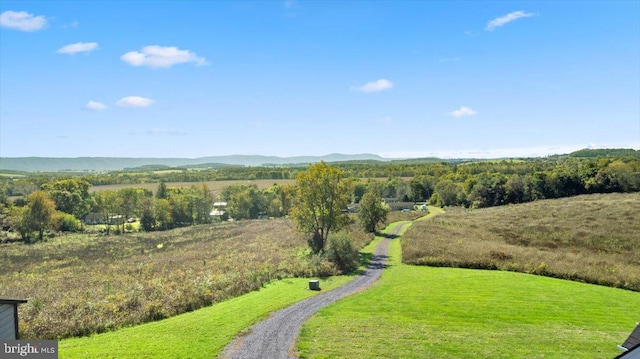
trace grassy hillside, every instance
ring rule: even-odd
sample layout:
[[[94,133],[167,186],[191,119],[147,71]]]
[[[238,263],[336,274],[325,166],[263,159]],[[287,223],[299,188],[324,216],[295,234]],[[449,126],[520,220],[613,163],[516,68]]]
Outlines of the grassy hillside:
[[[497,207],[478,210],[448,209],[446,214],[432,221],[417,222],[411,227],[403,239],[403,261],[410,264],[510,270],[601,284],[640,291],[640,193],[588,195],[555,200],[547,200],[518,205]]]
[[[639,318],[631,316],[640,306],[640,293],[619,289],[512,272],[412,266],[400,263],[401,250],[398,241],[394,241],[390,252],[391,264],[382,277],[371,289],[338,302],[322,310],[304,325],[298,345],[302,358],[509,358],[612,358],[620,353],[616,346],[624,341]]]

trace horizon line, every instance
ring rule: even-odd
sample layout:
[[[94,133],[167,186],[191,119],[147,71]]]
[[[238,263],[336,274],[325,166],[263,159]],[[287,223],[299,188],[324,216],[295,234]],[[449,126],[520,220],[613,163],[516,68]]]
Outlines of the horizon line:
[[[36,155],[22,156],[0,156],[0,158],[46,158],[69,159],[89,158],[150,159],[186,159],[193,160],[211,157],[232,157],[236,156],[251,157],[273,157],[282,159],[302,157],[326,157],[334,155],[343,156],[356,156],[360,155],[364,156],[369,155],[377,156],[385,160],[394,160],[428,158],[453,159],[491,159],[514,158],[533,158],[567,154],[580,150],[589,149],[595,150],[600,149],[625,149],[640,150],[640,142],[636,145],[621,145],[617,146],[605,145],[584,145],[540,147],[467,150],[437,150],[427,151],[415,150],[380,152],[376,153],[371,152],[349,153],[344,153],[334,152],[322,155],[314,155],[308,154],[283,156],[285,155],[237,154],[208,155],[191,157],[169,157],[159,156],[147,157],[143,156],[139,157],[131,156],[124,157],[118,156],[93,155],[85,156],[40,156]]]

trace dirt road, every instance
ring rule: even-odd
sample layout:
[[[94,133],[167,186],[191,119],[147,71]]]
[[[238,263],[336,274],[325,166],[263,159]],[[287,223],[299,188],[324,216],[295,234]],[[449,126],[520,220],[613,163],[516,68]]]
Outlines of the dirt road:
[[[229,345],[225,349],[221,357],[231,359],[267,358],[276,359],[296,358],[295,340],[302,325],[306,320],[320,309],[348,295],[364,290],[379,278],[385,266],[389,242],[395,238],[405,225],[411,222],[404,222],[395,226],[390,234],[380,242],[366,271],[343,286],[307,299],[275,313],[268,319],[261,322],[250,328],[249,334],[238,337]]]

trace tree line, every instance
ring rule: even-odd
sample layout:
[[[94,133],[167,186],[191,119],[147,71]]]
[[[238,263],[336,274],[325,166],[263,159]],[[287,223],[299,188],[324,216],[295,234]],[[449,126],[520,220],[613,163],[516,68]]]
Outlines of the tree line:
[[[567,197],[581,194],[640,191],[640,161],[639,157],[554,158],[514,161],[486,161],[463,163],[398,163],[383,165],[368,163],[333,164],[329,167],[340,171],[340,178],[349,182],[346,206],[351,203],[359,203],[367,192],[372,192],[382,199],[410,202],[425,202],[439,206],[461,206],[479,208],[527,202],[542,199]],[[221,218],[248,219],[293,215],[293,208],[304,199],[305,194],[300,192],[300,186],[311,167],[299,169],[287,167],[280,170],[290,174],[296,171],[296,186],[275,186],[261,190],[255,185],[235,185],[225,188],[218,198],[213,198],[205,184],[197,184],[183,188],[167,187],[164,181],[160,181],[155,195],[149,190],[132,187],[116,191],[88,192],[92,184],[83,177],[58,178],[38,177],[3,180],[5,190],[8,183],[15,187],[24,182],[36,189],[26,196],[10,202],[6,192],[0,192],[1,220],[4,229],[12,229],[28,240],[41,237],[49,230],[70,231],[81,230],[83,226],[79,220],[91,215],[105,225],[108,234],[112,228],[118,232],[127,231],[127,218],[139,218],[142,229],[148,231],[169,229],[188,225],[209,223],[218,217],[210,216],[215,200],[226,202],[225,215]],[[383,179],[377,178],[381,173],[402,174]],[[260,173],[278,172],[271,168],[261,168]],[[241,170],[249,173],[256,168],[246,167]],[[362,178],[365,173],[373,177]]]
[[[14,201],[3,200],[0,204],[0,220],[3,230],[12,230],[18,233],[26,243],[43,239],[46,232],[74,232],[84,230],[85,226],[82,221],[86,223],[103,225],[107,235],[113,232],[122,233],[133,228],[131,222],[139,219],[141,228],[146,231],[163,230],[190,225],[211,223],[212,219],[210,213],[214,203],[214,198],[205,184],[179,188],[167,188],[165,183],[160,183],[155,196],[151,190],[133,187],[112,191],[101,191],[90,193],[88,189],[91,185],[85,181],[74,177],[43,184],[40,189]]]

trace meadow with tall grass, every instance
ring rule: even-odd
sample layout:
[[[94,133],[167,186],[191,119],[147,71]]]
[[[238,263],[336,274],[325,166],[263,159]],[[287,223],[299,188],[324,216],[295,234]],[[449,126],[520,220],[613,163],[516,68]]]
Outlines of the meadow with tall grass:
[[[255,290],[274,280],[289,277],[319,277],[338,274],[337,267],[321,258],[307,255],[307,239],[294,231],[292,222],[285,219],[277,219],[201,225],[160,232],[126,234],[122,235],[80,234],[60,236],[45,242],[28,245],[17,243],[0,244],[0,296],[23,298],[29,301],[20,307],[20,332],[22,338],[55,339],[99,333],[122,327],[161,319],[187,312]],[[361,232],[353,236],[359,249],[372,237]]]
[[[475,210],[456,208],[446,208],[446,214],[430,221],[416,221],[402,239],[403,262],[408,264],[517,271],[640,291],[640,193],[624,194],[596,194]]]

